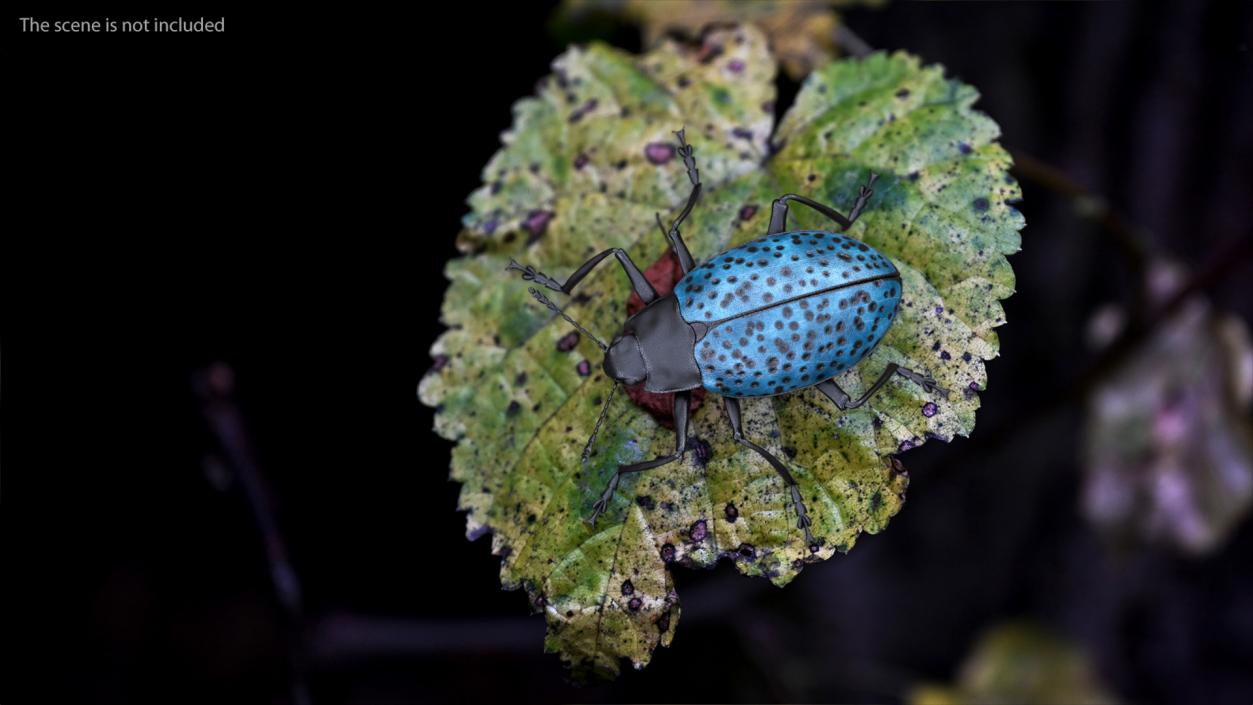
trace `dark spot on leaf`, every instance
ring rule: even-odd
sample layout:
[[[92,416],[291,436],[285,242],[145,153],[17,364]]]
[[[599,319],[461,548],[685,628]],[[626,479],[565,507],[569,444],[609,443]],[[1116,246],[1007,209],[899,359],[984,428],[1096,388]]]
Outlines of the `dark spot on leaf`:
[[[655,165],[661,165],[667,163],[674,157],[675,149],[672,144],[655,142],[647,145],[645,149],[645,155],[649,162]]]
[[[539,210],[530,212],[522,225],[524,229],[528,231],[529,235],[528,242],[532,242],[542,236],[555,214],[551,211],[543,210]]]
[[[975,199],[972,204],[974,209],[977,211],[982,212],[987,210],[989,206],[989,202],[987,198],[980,197]]]
[[[702,542],[707,535],[707,525],[705,520],[699,520],[691,525],[689,529],[689,537],[694,542]]]
[[[515,384],[519,386],[524,385],[527,381],[527,376],[526,372],[520,372],[515,378]]]
[[[969,154],[972,150],[969,144],[963,142],[959,142],[958,147],[960,154]]]
[[[593,110],[597,107],[598,103],[597,99],[590,99],[573,112],[571,114],[568,119],[570,123],[577,123],[589,112]]]
[[[438,354],[433,357],[433,362],[430,370],[436,372],[441,370],[449,363],[449,357],[444,354]]]
[[[895,93],[895,95],[898,99],[902,99],[906,98],[910,95],[910,91],[906,88],[902,88]]]
[[[705,467],[712,457],[712,448],[709,443],[698,437],[694,437],[689,440],[689,445],[693,452],[693,456],[695,463],[698,467]]]
[[[580,339],[580,334],[576,331],[572,331],[558,340],[556,347],[559,352],[568,352],[574,349],[577,345]]]
[[[675,547],[669,543],[665,543],[660,550],[660,556],[664,563],[669,563],[674,561],[676,553]]]

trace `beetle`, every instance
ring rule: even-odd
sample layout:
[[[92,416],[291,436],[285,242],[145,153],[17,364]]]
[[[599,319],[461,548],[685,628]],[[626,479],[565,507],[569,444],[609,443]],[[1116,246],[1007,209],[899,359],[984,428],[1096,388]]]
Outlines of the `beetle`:
[[[846,231],[858,219],[874,192],[875,173],[860,188],[848,217],[803,195],[785,194],[774,201],[766,235],[722,252],[697,267],[678,230],[692,211],[703,190],[692,148],[681,129],[675,133],[692,188],[684,208],[668,229],[656,218],[684,273],[670,295],[660,296],[624,250],[612,247],[592,257],[562,283],[512,259],[508,268],[551,290],[568,294],[604,259],[615,256],[645,307],[627,320],[608,346],[595,338],[534,288],[530,293],[593,339],[605,351],[603,370],[620,385],[642,384],[648,392],[674,394],[675,451],[649,460],[618,467],[593,508],[591,523],[605,512],[623,475],[656,468],[680,459],[686,451],[690,394],[701,387],[720,396],[736,442],[761,455],[788,485],[800,528],[812,550],[816,546],[809,528],[811,523],[797,484],[785,462],[744,436],[739,399],[785,394],[815,386],[842,411],[861,406],[894,375],[900,375],[932,393],[946,395],[931,376],[889,363],[873,384],[855,401],[835,383],[834,377],[859,363],[876,347],[894,321],[902,297],[902,279],[893,262],[872,247],[840,232],[820,230],[787,231],[788,203],[795,202],[823,214]],[[583,455],[586,460],[612,397],[611,393]]]

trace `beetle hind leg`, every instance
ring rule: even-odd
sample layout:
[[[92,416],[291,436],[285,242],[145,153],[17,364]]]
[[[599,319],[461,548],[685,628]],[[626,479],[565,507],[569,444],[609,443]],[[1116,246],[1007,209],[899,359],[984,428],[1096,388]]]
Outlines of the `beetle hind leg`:
[[[731,425],[735,442],[751,449],[767,460],[780,476],[788,487],[797,513],[797,528],[803,529],[806,543],[812,552],[817,552],[817,543],[809,528],[812,524],[807,512],[797,483],[785,465],[769,451],[747,439],[743,434],[739,400],[733,397],[724,397],[724,407]]]
[[[845,391],[836,384],[833,378],[821,382],[815,386],[835,404],[840,410],[847,410],[857,408],[865,404],[894,374],[898,374],[923,388],[925,392],[937,394],[947,399],[947,391],[940,387],[929,374],[921,373],[902,367],[895,363],[888,363],[884,370],[870,387],[854,402]]]

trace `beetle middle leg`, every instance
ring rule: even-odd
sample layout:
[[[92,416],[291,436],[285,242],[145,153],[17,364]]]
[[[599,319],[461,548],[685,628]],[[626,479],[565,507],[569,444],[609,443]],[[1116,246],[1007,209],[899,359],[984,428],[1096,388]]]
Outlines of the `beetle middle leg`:
[[[594,527],[598,517],[605,512],[614,495],[622,475],[651,469],[662,466],[680,459],[686,450],[688,428],[690,391],[681,391],[674,394],[675,450],[671,455],[658,457],[651,460],[633,464],[620,466],[610,479],[600,498],[594,505],[590,521]]]
[[[872,172],[866,184],[859,187],[858,194],[850,214],[846,217],[829,207],[806,197],[794,194],[786,194],[773,202],[770,224],[768,228],[767,235],[779,234],[787,230],[788,201],[794,201],[807,206],[821,213],[837,223],[846,230],[857,220],[874,192],[872,187],[878,175]]]
[[[723,397],[724,407],[733,431],[734,440],[738,443],[752,449],[768,461],[780,476],[788,487],[798,516],[797,527],[804,530],[806,543],[812,547],[817,545],[810,530],[811,521],[805,508],[798,485],[788,469],[781,461],[764,448],[747,439],[743,434],[740,408],[738,399],[733,397]]]
[[[848,394],[838,386],[832,378],[819,383],[815,386],[842,410],[858,408],[868,401],[895,373],[912,381],[922,387],[925,391],[938,394],[947,399],[947,391],[940,387],[930,375],[916,372],[902,367],[895,363],[888,363],[884,370],[872,385],[857,400],[852,401]]]

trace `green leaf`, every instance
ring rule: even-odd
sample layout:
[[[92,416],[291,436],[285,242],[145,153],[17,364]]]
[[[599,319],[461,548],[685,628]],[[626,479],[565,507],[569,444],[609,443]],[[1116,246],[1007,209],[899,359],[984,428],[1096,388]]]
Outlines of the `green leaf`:
[[[728,556],[742,572],[785,585],[803,566],[849,550],[861,532],[880,532],[902,504],[907,479],[893,455],[930,439],[969,434],[986,380],[983,362],[998,353],[994,328],[1005,321],[998,300],[1012,293],[1015,279],[1004,256],[1018,250],[1022,216],[1007,203],[1021,196],[991,120],[971,109],[976,91],[901,53],[832,63],[808,77],[792,107],[772,135],[775,64],[758,29],[740,27],[711,32],[700,49],[668,42],[638,58],[602,45],[570,49],[556,60],[538,95],[515,105],[515,124],[486,168],[458,243],[468,255],[450,262],[442,319],[449,329],[432,348],[437,364],[419,385],[422,401],[437,408],[436,431],[458,441],[451,460],[471,538],[490,530],[505,588],[525,588],[550,625],[546,645],[584,673],[613,676],[625,656],[639,669],[673,634],[680,614],[668,563],[707,567]],[[836,381],[857,396],[893,361],[930,374],[951,392],[945,400],[897,378],[860,409],[841,413],[815,390],[742,402],[746,434],[790,464],[808,505],[821,548],[812,554],[798,529],[789,493],[768,463],[735,443],[714,394],[692,416],[690,433],[699,449],[673,464],[624,478],[609,509],[594,528],[585,520],[616,466],[672,451],[674,434],[618,394],[591,459],[584,467],[579,459],[610,384],[600,370],[600,349],[530,298],[526,283],[505,274],[511,257],[561,278],[606,246],[623,247],[642,267],[665,255],[667,246],[654,221],[655,211],[672,218],[691,189],[680,159],[666,159],[674,130],[686,126],[706,189],[683,234],[698,260],[766,233],[772,199],[793,191],[845,210],[871,170],[880,175],[869,208],[850,231],[893,259],[905,280],[901,313],[876,352]],[[564,308],[597,336],[607,339],[621,327],[630,288],[620,268],[608,262],[586,278]],[[795,227],[834,227],[802,209],[793,209]]]

